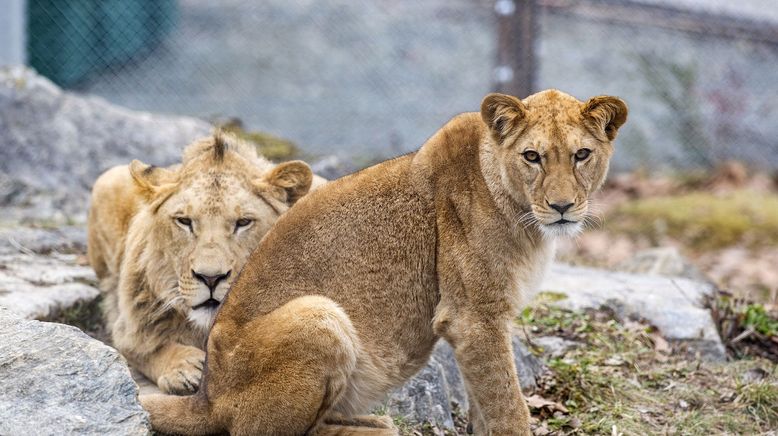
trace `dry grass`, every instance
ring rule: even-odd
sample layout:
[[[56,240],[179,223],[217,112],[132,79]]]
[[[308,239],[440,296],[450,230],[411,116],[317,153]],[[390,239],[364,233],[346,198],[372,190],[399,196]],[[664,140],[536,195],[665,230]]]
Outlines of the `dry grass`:
[[[760,434],[778,429],[778,369],[775,363],[759,357],[748,357],[730,362],[712,363],[681,353],[682,346],[666,348],[666,343],[651,326],[639,322],[620,320],[607,310],[581,312],[558,309],[548,303],[562,296],[545,293],[537,304],[525,310],[517,321],[527,333],[527,342],[538,355],[544,351],[532,342],[533,337],[556,335],[580,344],[555,358],[545,358],[550,370],[542,379],[536,394],[568,409],[567,413],[547,408],[532,409],[534,435],[596,435],[607,434],[630,435],[664,434],[671,435]],[[428,425],[413,425],[401,420],[395,420],[403,436],[419,436],[449,434],[465,434],[464,418],[460,415],[454,417],[461,425],[456,433],[443,432]]]
[[[282,161],[301,157],[301,151],[292,141],[276,136],[266,132],[244,130],[240,124],[234,122],[220,126],[225,130],[234,134],[240,138],[255,144],[259,154],[273,161]]]
[[[526,310],[521,321],[531,327],[534,335],[554,335],[577,341],[583,344],[548,362],[552,374],[543,382],[540,395],[564,404],[571,412],[566,415],[546,416],[540,411],[536,434],[612,434],[615,428],[616,434],[720,434],[724,433],[755,434],[778,428],[778,413],[776,409],[778,390],[778,372],[774,363],[760,358],[741,360],[729,363],[710,363],[657,347],[658,338],[650,326],[634,322],[617,320],[608,312],[571,312],[542,305]]]
[[[745,191],[735,191],[721,196],[704,192],[700,192],[668,197],[651,197],[632,201],[625,204],[612,213],[608,220],[616,231],[634,235],[648,236],[655,241],[660,241],[668,236],[680,241],[686,246],[695,250],[711,250],[739,244],[750,247],[760,247],[778,244],[778,195]]]

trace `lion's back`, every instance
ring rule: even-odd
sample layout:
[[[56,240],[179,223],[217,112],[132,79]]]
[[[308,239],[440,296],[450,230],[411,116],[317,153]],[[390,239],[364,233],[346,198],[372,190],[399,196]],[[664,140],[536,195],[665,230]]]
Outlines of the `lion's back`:
[[[109,276],[118,274],[118,269],[123,251],[124,236],[127,232],[131,218],[135,215],[140,207],[140,199],[135,190],[131,174],[127,165],[120,165],[112,168],[103,173],[94,183],[92,191],[88,221],[88,242],[87,250],[90,263],[94,269],[98,279],[102,280]]]

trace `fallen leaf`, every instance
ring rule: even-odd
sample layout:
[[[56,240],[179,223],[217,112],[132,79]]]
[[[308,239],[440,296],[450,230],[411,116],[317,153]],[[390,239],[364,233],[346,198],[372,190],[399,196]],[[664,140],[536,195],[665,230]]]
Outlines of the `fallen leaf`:
[[[551,431],[544,423],[543,425],[535,429],[534,428],[533,434],[536,436],[545,436],[551,433]]]
[[[650,337],[654,345],[654,350],[659,353],[667,355],[671,354],[672,348],[667,340],[664,339],[657,331],[650,333]]]
[[[603,363],[604,365],[609,366],[621,366],[625,364],[625,361],[622,356],[618,355],[616,355],[606,359]]]
[[[84,255],[78,255],[75,260],[76,265],[81,266],[88,266],[90,265],[88,257]]]
[[[536,394],[535,394],[527,398],[526,399],[528,406],[534,409],[542,409],[544,408],[550,411],[559,411],[565,413],[569,412],[565,406],[560,403],[546,399]]]

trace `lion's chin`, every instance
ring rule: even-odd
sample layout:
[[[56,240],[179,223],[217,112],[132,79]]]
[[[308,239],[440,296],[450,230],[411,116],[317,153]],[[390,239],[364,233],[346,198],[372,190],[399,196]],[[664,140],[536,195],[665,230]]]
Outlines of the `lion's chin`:
[[[568,222],[560,223],[545,224],[539,226],[544,237],[548,239],[563,237],[572,237],[578,235],[583,229],[581,222],[574,222],[566,221]]]
[[[205,330],[210,329],[216,314],[218,307],[205,306],[196,309],[192,309],[188,315],[188,319],[192,324]]]

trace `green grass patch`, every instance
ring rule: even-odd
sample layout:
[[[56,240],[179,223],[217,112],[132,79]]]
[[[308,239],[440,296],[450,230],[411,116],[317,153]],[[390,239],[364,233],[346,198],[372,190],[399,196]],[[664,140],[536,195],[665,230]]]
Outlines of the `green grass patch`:
[[[709,193],[699,192],[669,197],[650,197],[629,202],[619,208],[608,217],[608,221],[614,230],[633,235],[646,235],[658,243],[665,235],[677,239],[693,249],[704,250],[715,249],[740,244],[752,247],[778,245],[778,196],[750,191],[736,191],[725,195],[719,196]]]
[[[280,161],[292,159],[300,157],[300,150],[293,142],[266,132],[244,130],[241,126],[234,124],[228,124],[221,127],[226,131],[230,132],[242,139],[255,144],[257,148],[258,153],[270,160]]]
[[[650,326],[637,322],[620,320],[607,311],[573,312],[542,304],[525,310],[518,321],[533,336],[554,335],[577,341],[583,345],[569,350],[561,356],[546,361],[552,373],[542,380],[539,395],[565,405],[570,414],[536,415],[541,425],[557,434],[611,434],[615,430],[620,434],[678,434],[701,435],[729,433],[757,434],[776,428],[778,413],[778,372],[774,363],[760,358],[723,363],[705,362],[679,352],[661,353],[654,346],[656,332]],[[760,373],[760,379],[747,382],[744,373]]]

